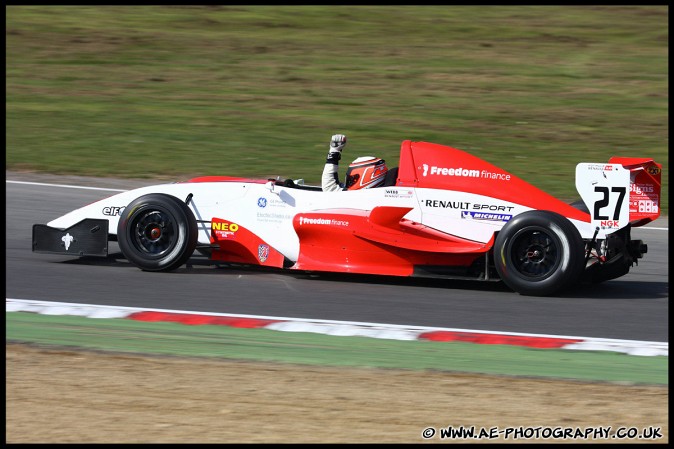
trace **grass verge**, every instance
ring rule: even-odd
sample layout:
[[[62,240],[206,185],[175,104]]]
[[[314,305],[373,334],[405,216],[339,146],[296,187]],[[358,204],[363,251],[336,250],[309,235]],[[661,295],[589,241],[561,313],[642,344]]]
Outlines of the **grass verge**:
[[[600,381],[655,384],[668,384],[668,358],[631,356],[618,353],[526,348],[513,346],[447,342],[386,340],[366,337],[346,337],[307,333],[292,333],[262,329],[244,329],[211,325],[191,326],[175,323],[151,323],[122,319],[96,319],[72,316],[52,316],[21,312],[8,312],[6,316],[6,341],[78,347],[96,350],[192,357],[208,357],[331,366],[343,366],[484,373],[500,375],[573,379],[584,381]]]
[[[9,169],[81,175],[180,179],[198,175],[216,175],[302,178],[318,184],[330,134],[342,132],[350,136],[344,159],[375,153],[396,166],[401,140],[427,140],[468,150],[564,200],[575,200],[574,173],[577,162],[605,162],[612,155],[653,157],[664,166],[662,208],[668,212],[668,6],[263,6],[11,6],[6,7],[6,164]]]

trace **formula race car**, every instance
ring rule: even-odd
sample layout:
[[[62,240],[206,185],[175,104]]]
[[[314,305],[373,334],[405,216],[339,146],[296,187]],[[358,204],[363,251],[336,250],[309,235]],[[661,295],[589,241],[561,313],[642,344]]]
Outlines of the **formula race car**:
[[[625,275],[648,249],[642,240],[630,240],[630,229],[657,219],[660,213],[661,165],[648,158],[614,157],[606,163],[579,163],[576,168],[576,187],[581,199],[571,205],[550,195],[506,171],[464,151],[435,143],[402,141],[399,165],[389,170],[382,187],[324,193],[320,186],[305,185],[301,180],[253,179],[219,176],[200,177],[181,182],[145,187],[117,194],[61,216],[46,224],[33,225],[32,251],[78,256],[107,256],[109,241],[117,241],[121,252],[128,261],[145,271],[171,271],[185,264],[196,249],[215,261],[298,270],[499,281],[523,295],[554,295],[582,281],[600,282]]]

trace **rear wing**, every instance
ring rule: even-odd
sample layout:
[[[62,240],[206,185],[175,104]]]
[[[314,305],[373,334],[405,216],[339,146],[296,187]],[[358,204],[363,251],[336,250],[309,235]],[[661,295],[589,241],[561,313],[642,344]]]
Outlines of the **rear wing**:
[[[576,187],[587,207],[590,214],[593,225],[602,230],[617,230],[629,224],[634,227],[641,226],[657,219],[660,214],[661,177],[662,169],[661,165],[648,158],[611,157],[607,164],[595,163],[581,163],[576,166]]]
[[[662,165],[649,158],[613,157],[609,159],[609,163],[621,164],[626,169],[630,171],[629,219],[632,226],[640,226],[657,219],[660,214],[660,209]]]

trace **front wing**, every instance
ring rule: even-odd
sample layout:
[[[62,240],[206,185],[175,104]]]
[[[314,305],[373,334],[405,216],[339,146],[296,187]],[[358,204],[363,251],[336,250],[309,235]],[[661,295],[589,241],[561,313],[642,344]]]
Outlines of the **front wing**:
[[[66,229],[55,228],[42,224],[33,224],[32,235],[32,250],[37,252],[75,256],[108,256],[108,220],[102,219],[85,219]]]

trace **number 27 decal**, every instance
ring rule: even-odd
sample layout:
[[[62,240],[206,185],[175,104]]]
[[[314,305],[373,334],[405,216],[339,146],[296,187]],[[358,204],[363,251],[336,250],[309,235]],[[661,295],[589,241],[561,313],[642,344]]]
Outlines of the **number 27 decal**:
[[[595,186],[594,191],[597,192],[601,192],[603,196],[602,199],[598,200],[594,203],[593,215],[593,219],[598,220],[609,220],[609,215],[601,215],[602,209],[609,205],[611,192],[619,194],[613,214],[613,220],[618,220],[619,218],[621,208],[626,192],[626,187],[611,187],[609,192],[609,187],[603,186]]]
[[[576,188],[582,199],[589,209],[592,227],[600,229],[600,233],[616,230],[628,224],[630,216],[629,206],[630,171],[619,164],[579,163],[576,168]]]

